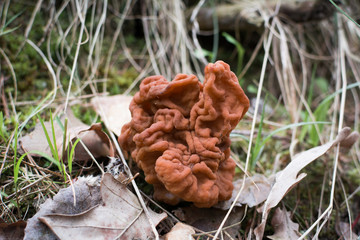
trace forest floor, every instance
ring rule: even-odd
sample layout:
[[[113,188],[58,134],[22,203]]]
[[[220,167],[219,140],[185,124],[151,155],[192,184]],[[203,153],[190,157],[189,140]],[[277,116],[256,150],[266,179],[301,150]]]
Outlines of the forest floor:
[[[360,151],[358,139],[360,108],[360,26],[356,23],[360,11],[355,3],[337,5],[332,1],[306,1],[299,5],[293,1],[250,1],[139,1],[39,1],[34,2],[5,0],[0,3],[0,210],[0,239],[34,239],[42,235],[49,239],[91,236],[127,239],[135,237],[175,239],[174,235],[191,236],[196,239],[357,239],[360,233]],[[198,208],[186,201],[173,207],[153,199],[154,187],[145,181],[144,173],[127,154],[123,155],[117,140],[123,125],[131,120],[128,106],[143,79],[153,75],[163,75],[169,82],[177,73],[194,74],[203,82],[205,65],[221,60],[229,64],[250,102],[249,110],[230,135],[231,142],[231,156],[236,163],[233,197],[229,200],[210,208]],[[90,232],[77,231],[79,225]],[[88,229],[97,225],[96,231]]]

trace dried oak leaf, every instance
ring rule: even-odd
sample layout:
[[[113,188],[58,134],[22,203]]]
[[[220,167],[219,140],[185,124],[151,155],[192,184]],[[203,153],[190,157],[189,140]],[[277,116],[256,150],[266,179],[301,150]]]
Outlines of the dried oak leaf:
[[[61,239],[146,239],[154,237],[149,221],[144,212],[136,196],[123,184],[119,182],[110,174],[106,173],[103,177],[101,183],[100,190],[102,198],[102,204],[101,204],[81,213],[72,215],[64,214],[51,214],[38,218],[44,223]],[[165,213],[158,214],[148,209],[151,216],[151,221],[156,225],[167,216]]]
[[[267,237],[273,240],[293,240],[297,239],[301,236],[300,235],[298,231],[299,229],[299,225],[291,220],[290,213],[290,212],[285,209],[283,209],[277,208],[271,221],[271,225],[273,226],[275,234]]]

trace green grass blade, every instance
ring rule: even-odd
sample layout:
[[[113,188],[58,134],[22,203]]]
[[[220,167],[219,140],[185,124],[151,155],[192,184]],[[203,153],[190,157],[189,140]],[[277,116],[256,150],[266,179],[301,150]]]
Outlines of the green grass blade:
[[[10,18],[9,21],[8,21],[4,24],[3,28],[5,28],[14,21],[17,17],[21,15],[25,10],[23,10],[21,11],[13,16],[13,17]]]
[[[258,129],[258,133],[256,138],[255,145],[252,152],[251,157],[250,165],[251,169],[254,169],[257,161],[259,159],[260,155],[261,149],[263,149],[263,145],[261,145],[260,141],[261,141],[263,125],[265,112],[265,108],[267,100],[267,96],[266,94],[265,100],[263,104],[262,110],[261,117]]]
[[[53,145],[51,141],[47,130],[44,123],[43,119],[38,115],[38,118],[42,126],[47,142],[50,148],[50,150],[53,156],[55,156],[55,152],[54,154],[55,151]]]
[[[331,122],[325,122],[317,121],[315,122],[305,122],[290,124],[283,127],[277,129],[272,132],[267,136],[264,139],[262,143],[263,146],[267,141],[271,139],[271,137],[280,132],[295,127],[310,125],[317,124],[331,124]]]
[[[333,4],[336,8],[338,11],[339,11],[344,15],[358,27],[360,28],[360,25],[352,18],[343,10],[332,0],[329,0],[331,4]]]
[[[56,137],[55,131],[53,117],[51,112],[50,114],[50,121],[52,133],[53,139],[54,152],[53,153],[54,158],[58,160],[60,162],[57,146]]]
[[[24,153],[16,162],[16,164],[14,166],[14,183],[16,187],[17,185],[18,177],[20,165],[25,156],[27,156],[28,153]]]
[[[36,150],[32,150],[32,151],[27,152],[29,153],[36,154],[55,164],[59,169],[61,168],[60,163],[53,157],[47,154]]]
[[[16,28],[12,28],[4,31],[2,29],[0,32],[0,37],[4,35],[8,34],[18,29],[20,27],[14,27]]]
[[[32,150],[32,151],[27,152],[22,155],[17,161],[14,167],[14,180],[15,186],[17,186],[18,176],[20,168],[20,165],[24,158],[29,154],[36,154],[42,157],[43,157],[56,165],[59,169],[61,168],[58,161],[56,160],[52,157],[42,152],[36,150]]]
[[[3,118],[3,113],[1,110],[0,115],[0,137],[4,140],[2,141],[7,142],[9,137],[9,135],[7,131],[7,127],[5,125],[4,116]]]
[[[18,122],[17,120],[15,124],[14,141],[14,150],[13,148],[14,154],[14,180],[16,175],[16,179],[18,175],[18,170],[16,169],[17,161],[20,161],[18,160],[17,159],[17,151],[18,135]],[[15,187],[17,190],[16,180],[15,182]]]
[[[241,44],[232,36],[229,34],[225,32],[223,32],[222,35],[227,41],[235,46],[237,50],[238,54],[238,60],[237,71],[237,75],[239,75],[241,73],[243,62],[245,51],[245,50]]]
[[[70,175],[72,171],[72,164],[74,156],[75,150],[75,149],[77,145],[80,142],[80,138],[77,138],[73,145],[71,149],[70,154],[68,158],[68,167]]]
[[[318,108],[322,105],[324,105],[328,103],[330,101],[335,98],[336,95],[341,94],[343,90],[341,89],[340,89],[336,91],[327,97],[323,100],[322,101],[319,105]],[[356,82],[356,83],[349,84],[346,88],[346,90],[349,90],[353,88],[358,87],[360,86],[360,82]]]
[[[66,145],[67,137],[67,132],[68,118],[65,118],[64,126],[62,127],[63,131],[63,141],[62,152],[62,156],[65,156],[65,152],[66,148],[65,150],[67,143]],[[61,161],[62,162],[63,157],[60,159]]]

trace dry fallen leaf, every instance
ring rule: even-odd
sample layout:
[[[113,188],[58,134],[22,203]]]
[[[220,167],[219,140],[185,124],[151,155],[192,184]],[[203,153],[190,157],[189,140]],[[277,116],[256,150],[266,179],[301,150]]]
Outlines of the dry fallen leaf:
[[[258,205],[264,201],[265,201],[269,194],[271,188],[271,184],[269,180],[263,175],[259,174],[255,174],[253,177],[246,178],[244,187],[242,193],[234,206],[241,206],[245,204],[249,206],[249,207],[253,207]],[[228,201],[221,202],[213,207],[219,208],[225,210],[229,209],[241,187],[243,183],[243,179],[242,178],[233,182],[234,188],[231,199],[227,200]]]
[[[100,123],[89,126],[83,123],[73,115],[73,114],[70,110],[67,114],[68,120],[67,138],[74,142],[78,136],[95,158],[110,156],[114,156],[114,150],[110,140],[106,134],[102,131]],[[20,151],[37,151],[51,156],[52,153],[44,132],[43,128],[40,123],[37,123],[34,130],[29,134],[22,137],[19,140]],[[54,130],[58,152],[60,158],[62,157],[63,143],[63,132],[58,122],[54,120]],[[84,161],[90,159],[90,157],[80,142],[78,143],[75,149],[75,161]],[[43,122],[51,140],[53,139],[52,127],[50,122]],[[64,126],[65,116],[59,118]],[[71,147],[70,143],[66,142],[64,147]],[[32,156],[38,156],[37,154],[31,153]]]
[[[122,126],[127,123],[131,121],[131,114],[129,108],[130,103],[132,99],[132,96],[118,95],[113,96],[95,97],[91,99],[91,103],[95,110],[101,117],[107,127],[113,132],[118,135],[120,135]]]
[[[146,216],[136,196],[123,184],[114,179],[111,174],[107,173],[102,178],[100,190],[103,203],[79,214],[72,215],[64,214],[52,214],[39,218],[44,223],[61,239],[123,239],[147,239],[153,237],[152,229]],[[159,214],[149,210],[151,217],[151,221],[156,225],[167,216],[165,213]]]
[[[115,157],[115,150],[112,143],[110,139],[106,133],[102,131],[101,123],[97,123],[84,130],[78,132],[78,136],[89,150],[94,157],[94,158],[103,157]],[[78,143],[75,148],[75,159],[78,161],[85,161],[89,159],[89,155],[85,149],[82,144]],[[73,142],[76,140],[75,138],[71,141]]]
[[[358,238],[358,236],[353,232],[349,223],[340,221],[340,222],[336,224],[338,224],[337,231],[340,237],[345,240],[357,240]]]
[[[223,210],[215,208],[199,208],[192,206],[189,207],[185,207],[179,208],[174,210],[174,215],[187,224],[203,231],[206,232],[217,230],[220,224],[224,218],[228,210]],[[226,230],[227,234],[224,234],[224,239],[234,239],[238,238],[240,225],[235,223],[239,223],[240,219],[244,216],[244,207],[235,207],[232,211],[227,221],[225,226]],[[227,226],[234,225],[235,226],[227,228]],[[227,236],[228,234],[231,238]]]
[[[300,236],[299,231],[298,233],[299,226],[298,224],[293,222],[290,217],[290,212],[285,210],[285,209],[281,210],[280,208],[277,208],[272,219],[271,224],[273,226],[275,234],[267,237],[273,240],[294,240],[299,238]]]
[[[14,223],[9,224],[5,223],[0,217],[0,240],[20,240],[24,238],[24,230],[26,226],[27,223],[25,221],[21,220],[18,221]]]
[[[300,153],[296,155],[292,161],[281,171],[279,171],[276,175],[275,183],[271,189],[271,190],[262,210],[263,212],[262,220],[261,224],[256,227],[255,231],[254,231],[257,239],[262,239],[268,215],[270,210],[277,205],[290,189],[294,186],[306,176],[306,173],[298,174],[302,169],[310,163],[324,154],[332,147],[339,143],[341,144],[344,140],[347,141],[349,136],[351,137],[351,129],[347,127],[341,130],[336,139],[320,146],[312,148],[306,151]]]
[[[193,240],[192,234],[196,233],[195,232],[195,230],[191,226],[178,222],[171,230],[170,232],[165,235],[165,240]]]
[[[354,143],[358,140],[360,136],[358,132],[354,131],[343,140],[341,142],[341,147],[346,148],[348,149],[352,147]]]
[[[70,186],[66,188],[60,190],[52,199],[48,199],[40,206],[40,210],[31,218],[28,221],[25,231],[25,235],[24,240],[35,240],[39,239],[44,240],[49,240],[58,239],[50,229],[45,225],[39,221],[39,217],[45,216],[45,215],[57,213],[62,214],[78,214],[101,203],[100,186],[100,177],[89,177],[81,177],[73,184],[73,188]],[[74,191],[75,195],[76,205],[74,205]]]

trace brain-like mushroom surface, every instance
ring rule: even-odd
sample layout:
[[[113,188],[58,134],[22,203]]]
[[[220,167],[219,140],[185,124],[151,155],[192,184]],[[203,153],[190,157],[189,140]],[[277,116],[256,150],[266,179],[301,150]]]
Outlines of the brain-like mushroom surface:
[[[229,65],[221,61],[206,66],[204,83],[199,82],[197,77],[193,75],[179,74],[170,82],[162,76],[152,76],[144,79],[140,86],[140,91],[136,93],[130,105],[132,116],[131,122],[123,126],[119,140],[120,145],[124,151],[130,151],[132,157],[144,172],[146,181],[154,186],[154,199],[173,205],[182,200],[192,202],[198,207],[210,207],[231,197],[233,188],[232,181],[234,176],[235,162],[230,156],[230,132],[234,129],[249,108],[249,101],[239,84],[236,76],[230,69]]]

